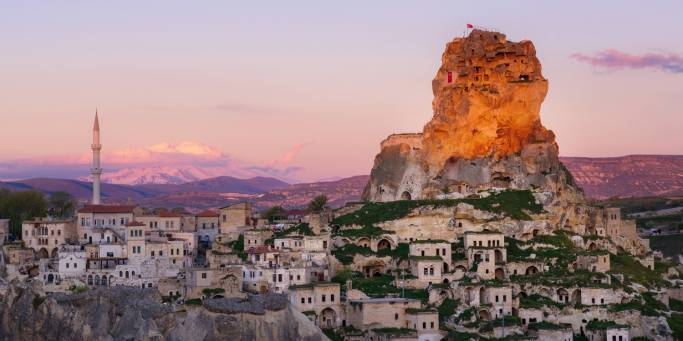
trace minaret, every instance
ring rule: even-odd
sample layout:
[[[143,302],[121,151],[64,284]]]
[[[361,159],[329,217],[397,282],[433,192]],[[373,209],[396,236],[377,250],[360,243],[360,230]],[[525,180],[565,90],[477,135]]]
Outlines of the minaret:
[[[92,165],[91,172],[93,183],[93,193],[92,204],[100,204],[100,178],[102,171],[100,164],[100,152],[101,148],[100,139],[100,131],[99,126],[98,113],[96,109],[96,114],[94,122],[93,133],[93,141],[91,147],[93,154],[93,161]]]

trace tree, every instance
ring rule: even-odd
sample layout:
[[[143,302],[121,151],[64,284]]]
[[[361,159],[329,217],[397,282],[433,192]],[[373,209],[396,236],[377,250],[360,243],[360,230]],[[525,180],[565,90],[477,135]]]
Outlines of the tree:
[[[308,210],[313,213],[319,213],[325,210],[328,206],[327,207],[328,198],[324,195],[319,195],[312,199],[308,206]]]
[[[73,217],[76,205],[76,201],[68,192],[58,191],[51,194],[49,201],[49,214],[54,217],[61,218],[69,218]]]
[[[282,218],[285,217],[286,212],[282,206],[274,206],[270,208],[263,212],[262,217],[266,219],[270,222],[272,222],[278,218]]]
[[[12,192],[5,190],[0,190],[0,217],[10,219],[10,232],[17,236],[21,236],[21,226],[23,221],[33,218],[46,216],[48,206],[44,195],[40,192],[32,190],[26,191]]]

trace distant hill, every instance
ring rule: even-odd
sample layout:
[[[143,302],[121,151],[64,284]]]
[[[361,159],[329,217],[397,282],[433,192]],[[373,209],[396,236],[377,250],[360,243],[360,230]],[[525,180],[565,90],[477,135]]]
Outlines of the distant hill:
[[[320,194],[326,194],[332,207],[339,207],[350,201],[358,201],[369,178],[366,174],[338,180],[296,184],[292,185],[274,178],[266,177],[257,177],[243,179],[227,176],[222,176],[179,184],[154,184],[130,185],[102,184],[102,191],[105,201],[115,203],[135,202],[148,207],[185,207],[189,209],[199,209],[220,207],[228,204],[244,201],[251,201],[259,208],[281,205],[291,208],[305,207],[312,198]],[[561,161],[565,164],[588,196],[598,199],[614,197],[683,196],[683,156],[633,155],[621,157],[605,158],[561,157]],[[76,180],[38,178],[11,182],[0,182],[0,187],[12,190],[23,190],[34,189],[47,193],[61,190],[66,191],[83,201],[89,200],[91,196],[91,183]]]
[[[104,201],[114,203],[124,203],[130,201],[138,203],[153,202],[160,202],[154,198],[187,193],[200,192],[213,193],[223,195],[227,193],[233,193],[250,195],[263,194],[275,189],[288,187],[290,185],[274,178],[258,177],[243,179],[224,176],[181,184],[147,185],[123,185],[102,183],[102,196]],[[12,190],[37,190],[47,194],[57,191],[65,191],[82,201],[90,200],[92,193],[92,186],[90,182],[68,179],[37,178],[10,182],[0,182],[0,188]],[[190,202],[187,207],[192,207]]]
[[[620,157],[593,158],[581,157],[560,157],[562,161],[588,196],[598,199],[617,197],[673,196],[678,195],[683,195],[683,155],[631,155]]]

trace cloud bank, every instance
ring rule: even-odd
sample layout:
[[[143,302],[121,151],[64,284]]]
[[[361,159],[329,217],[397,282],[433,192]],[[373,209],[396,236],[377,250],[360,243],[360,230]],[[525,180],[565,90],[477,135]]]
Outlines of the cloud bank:
[[[674,53],[654,52],[637,55],[624,52],[613,49],[608,49],[590,54],[576,53],[571,56],[575,60],[595,66],[613,70],[650,68],[672,73],[683,73],[683,58],[681,55]]]
[[[109,181],[114,182],[124,174],[144,174],[145,171],[154,172],[171,169],[191,170],[202,177],[210,177],[226,175],[241,178],[260,176],[274,177],[287,182],[299,182],[296,175],[304,169],[293,164],[304,144],[296,144],[281,157],[261,164],[256,164],[238,160],[214,147],[195,141],[184,141],[177,143],[162,143],[140,148],[128,148],[102,152],[102,162],[104,170],[103,181]],[[51,177],[87,179],[91,162],[91,152],[78,155],[47,156],[38,158],[15,160],[0,160],[0,180],[16,180],[37,177]]]

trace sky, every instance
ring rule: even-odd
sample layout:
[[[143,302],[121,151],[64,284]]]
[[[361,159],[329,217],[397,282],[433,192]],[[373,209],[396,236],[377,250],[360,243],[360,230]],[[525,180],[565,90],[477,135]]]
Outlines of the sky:
[[[431,117],[431,84],[446,43],[461,34],[468,23],[503,31],[510,40],[532,39],[550,87],[541,112],[543,124],[556,133],[562,156],[618,156],[630,154],[683,154],[683,57],[682,1],[573,1],[569,2],[545,1],[199,1],[160,1],[0,1],[0,180],[38,176],[71,177],[87,175],[94,110],[99,110],[105,171],[126,167],[173,166],[182,161],[241,176],[273,175],[293,181],[309,181],[369,173],[381,140],[391,133],[418,132]]]

